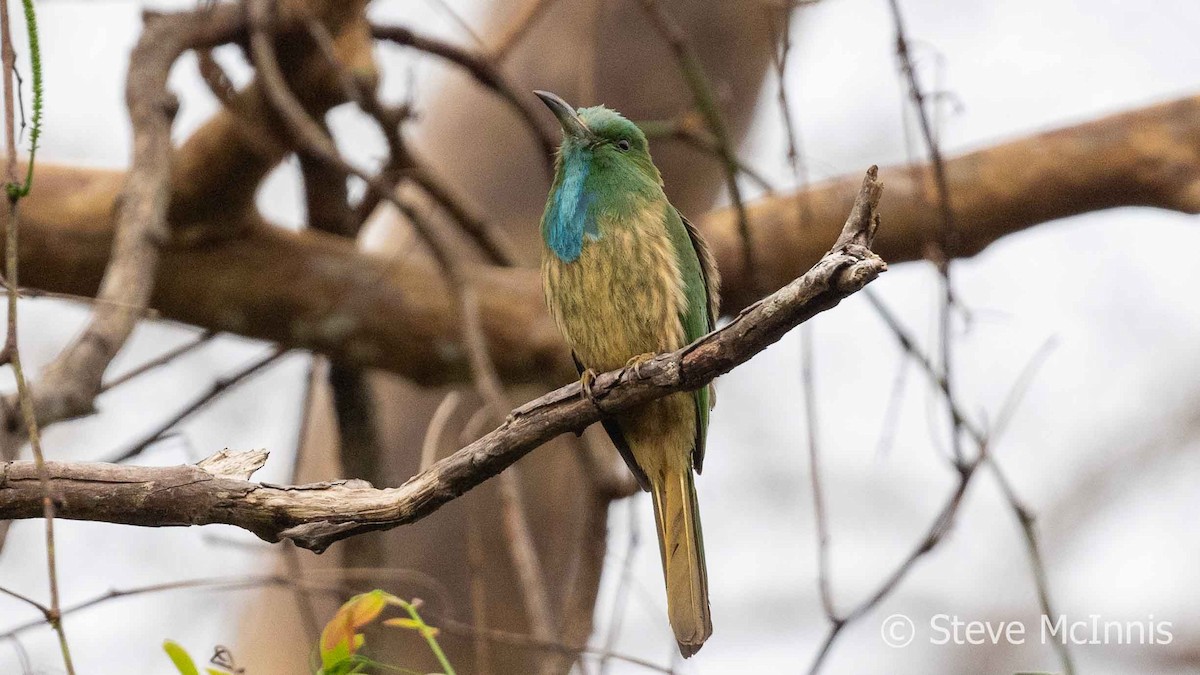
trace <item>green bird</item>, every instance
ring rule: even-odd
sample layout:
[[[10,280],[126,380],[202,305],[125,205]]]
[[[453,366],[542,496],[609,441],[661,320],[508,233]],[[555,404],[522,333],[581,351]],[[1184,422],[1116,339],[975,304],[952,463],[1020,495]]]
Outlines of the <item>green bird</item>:
[[[679,349],[712,330],[718,313],[719,281],[713,258],[697,230],[667,201],[661,176],[651,158],[646,137],[634,123],[604,106],[574,109],[554,93],[536,91],[561,124],[564,137],[557,157],[555,176],[541,223],[543,246],[542,279],[551,315],[571,348],[586,392],[595,373],[639,364],[657,353]],[[715,399],[711,386],[694,392],[673,394],[638,409],[603,421],[603,426],[640,485],[652,494],[664,574],[670,623],[683,657],[696,653],[712,632],[703,544],[693,472],[701,472],[710,409]]]

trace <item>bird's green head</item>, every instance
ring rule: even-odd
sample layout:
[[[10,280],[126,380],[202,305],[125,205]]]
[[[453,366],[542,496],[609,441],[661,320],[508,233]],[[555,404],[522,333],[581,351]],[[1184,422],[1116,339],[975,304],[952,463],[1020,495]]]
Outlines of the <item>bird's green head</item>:
[[[560,97],[550,92],[538,91],[536,93],[555,115],[564,131],[556,166],[556,174],[542,221],[542,233],[550,249],[565,262],[579,257],[585,236],[600,238],[597,216],[603,212],[617,217],[628,216],[662,197],[662,179],[650,156],[647,139],[639,127],[615,111],[602,106],[574,109]]]

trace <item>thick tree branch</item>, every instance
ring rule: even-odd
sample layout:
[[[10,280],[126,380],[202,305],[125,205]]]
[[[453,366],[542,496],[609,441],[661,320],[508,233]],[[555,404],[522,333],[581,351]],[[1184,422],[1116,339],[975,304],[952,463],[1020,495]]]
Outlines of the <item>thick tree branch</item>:
[[[955,225],[954,257],[973,256],[1001,237],[1059,218],[1123,206],[1147,206],[1188,213],[1200,213],[1200,96],[1194,96],[1037,134],[944,160],[947,189]],[[755,252],[757,278],[770,288],[778,285],[820,256],[820,243],[849,204],[847,196],[858,178],[848,176],[817,184],[802,193],[812,223],[800,223],[796,193],[768,197],[751,205],[749,214],[755,242],[763,242]],[[873,249],[892,263],[922,259],[938,241],[942,219],[932,165],[886,167],[880,173],[889,190],[882,204],[889,221]],[[736,215],[728,211],[715,211],[701,225],[719,260],[724,285],[723,300],[736,308],[755,299],[739,259]]]
[[[171,319],[322,352],[347,363],[393,371],[424,383],[467,379],[470,371],[449,292],[434,266],[418,261],[398,262],[359,252],[348,242],[311,232],[298,235],[267,226],[255,216],[222,216],[239,224],[216,229],[241,233],[196,244],[177,243],[164,250],[152,306]],[[958,231],[955,254],[972,255],[1005,235],[1057,218],[1119,206],[1149,206],[1190,213],[1200,212],[1200,95],[1020,139],[945,161]],[[39,190],[23,203],[21,253],[27,285],[81,296],[94,294],[108,257],[111,238],[110,211],[121,173],[38,165]],[[528,381],[570,363],[545,309],[536,272],[480,266],[465,271],[479,292],[481,320],[497,370],[507,382]],[[819,258],[844,216],[858,176],[817,184],[803,192],[811,222],[799,224],[795,194],[783,194],[748,205],[760,283],[778,287]],[[884,204],[890,223],[873,248],[892,263],[920,259],[937,236],[939,217],[929,168],[900,166],[880,171],[889,188]],[[757,299],[742,269],[736,215],[730,211],[716,211],[699,220],[723,270],[725,306],[735,310]]]
[[[359,480],[294,486],[279,486],[248,481],[249,475],[266,461],[265,453],[222,453],[196,466],[133,467],[105,464],[47,464],[60,517],[147,526],[177,526],[222,523],[242,527],[269,541],[291,539],[299,546],[319,551],[339,540],[364,532],[387,529],[419,520],[504,469],[535,448],[562,433],[581,430],[607,414],[621,412],[674,392],[693,390],[750,359],[799,324],[832,307],[886,270],[886,264],[868,248],[879,219],[876,211],[881,189],[872,167],[836,246],[804,275],[743,311],[723,328],[678,351],[662,354],[634,369],[624,369],[600,375],[593,384],[594,400],[583,398],[578,382],[565,386],[514,410],[503,425],[409,480],[400,488],[376,489]],[[30,461],[0,464],[0,520],[39,517],[42,492]]]

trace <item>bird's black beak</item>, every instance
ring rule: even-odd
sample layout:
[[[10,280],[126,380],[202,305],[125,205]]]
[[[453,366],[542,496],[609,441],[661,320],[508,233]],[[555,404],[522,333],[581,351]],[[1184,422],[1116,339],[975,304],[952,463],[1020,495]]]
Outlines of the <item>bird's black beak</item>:
[[[575,110],[567,102],[557,95],[551,92],[538,90],[534,92],[554,114],[560,123],[565,135],[570,138],[583,139],[591,136],[590,130]]]

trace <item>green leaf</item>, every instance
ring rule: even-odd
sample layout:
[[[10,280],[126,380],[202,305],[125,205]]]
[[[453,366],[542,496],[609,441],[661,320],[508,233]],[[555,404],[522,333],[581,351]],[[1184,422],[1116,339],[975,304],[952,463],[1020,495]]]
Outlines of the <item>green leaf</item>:
[[[322,647],[321,654],[322,663],[325,672],[332,673],[337,666],[348,661],[352,656],[349,644],[346,640],[337,643],[331,648]]]
[[[166,640],[163,644],[163,648],[181,675],[200,675],[198,670],[193,660],[183,647],[171,640]]]

